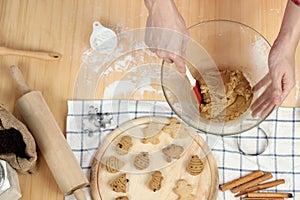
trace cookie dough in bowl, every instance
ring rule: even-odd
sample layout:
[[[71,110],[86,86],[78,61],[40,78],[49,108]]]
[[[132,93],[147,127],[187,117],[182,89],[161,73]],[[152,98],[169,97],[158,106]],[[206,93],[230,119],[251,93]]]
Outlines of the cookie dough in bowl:
[[[165,98],[174,112],[185,122],[192,127],[201,131],[217,135],[230,135],[237,134],[251,129],[259,125],[271,112],[262,117],[253,117],[251,107],[261,95],[271,82],[265,83],[259,90],[253,90],[254,86],[260,82],[269,72],[268,63],[268,55],[271,47],[267,40],[258,32],[254,29],[242,23],[226,20],[212,20],[199,23],[188,28],[190,36],[187,43],[185,57],[185,62],[191,73],[199,82],[202,99],[201,104],[198,103],[193,90],[189,82],[183,73],[179,73],[175,65],[163,62],[161,70],[161,82]]]
[[[230,70],[230,68],[219,71],[210,71],[206,73],[209,80],[209,84],[212,86],[209,88],[206,82],[202,79],[198,80],[200,84],[200,92],[202,96],[202,102],[200,105],[200,115],[204,118],[218,122],[224,120],[225,122],[236,119],[244,113],[249,107],[253,98],[253,90],[249,82],[240,70]],[[225,96],[224,93],[219,91],[219,87],[223,87],[219,84],[224,84],[225,88]],[[220,73],[222,80],[218,80],[219,73]],[[223,104],[220,107],[219,104]],[[224,105],[226,105],[224,110]],[[213,101],[215,104],[214,106]]]

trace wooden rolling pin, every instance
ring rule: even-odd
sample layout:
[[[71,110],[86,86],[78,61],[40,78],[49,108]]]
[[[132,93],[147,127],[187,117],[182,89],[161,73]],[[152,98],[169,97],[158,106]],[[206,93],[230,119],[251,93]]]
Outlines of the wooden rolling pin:
[[[40,59],[47,60],[58,60],[61,58],[61,54],[53,52],[37,51],[33,51],[21,50],[13,49],[5,47],[0,47],[0,55],[14,55],[23,56],[27,57]]]
[[[15,66],[11,66],[10,69],[12,76],[16,82],[22,95],[17,101],[17,106],[28,127],[32,133],[43,156],[61,191],[66,195],[74,193],[75,197],[79,200],[83,200],[86,199],[81,187],[82,188],[89,183],[81,168],[65,138],[42,95],[40,91],[31,91],[29,87],[27,86],[19,69]]]

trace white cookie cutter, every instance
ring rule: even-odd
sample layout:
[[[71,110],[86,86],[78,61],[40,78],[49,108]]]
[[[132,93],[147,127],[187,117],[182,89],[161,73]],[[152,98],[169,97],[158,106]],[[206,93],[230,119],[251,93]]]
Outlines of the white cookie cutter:
[[[90,45],[92,49],[100,53],[109,54],[113,52],[116,47],[118,43],[118,39],[116,33],[110,29],[107,28],[102,25],[99,21],[95,21],[94,23],[93,21],[93,31],[90,37]]]

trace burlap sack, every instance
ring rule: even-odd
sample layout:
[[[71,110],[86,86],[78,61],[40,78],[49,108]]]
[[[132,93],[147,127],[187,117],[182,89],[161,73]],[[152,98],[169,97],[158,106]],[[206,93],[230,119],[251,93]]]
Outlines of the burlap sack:
[[[35,140],[24,124],[17,119],[0,104],[0,158],[7,161],[11,166],[19,172],[30,172],[30,173],[34,171],[36,167],[37,156]]]

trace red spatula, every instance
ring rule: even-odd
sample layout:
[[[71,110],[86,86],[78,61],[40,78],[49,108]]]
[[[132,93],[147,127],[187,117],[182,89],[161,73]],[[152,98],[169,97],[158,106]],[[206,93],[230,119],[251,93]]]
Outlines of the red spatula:
[[[202,100],[201,94],[200,92],[199,81],[196,80],[192,75],[189,70],[187,66],[186,67],[186,75],[191,85],[194,92],[194,94],[195,94],[199,104],[201,104]]]

